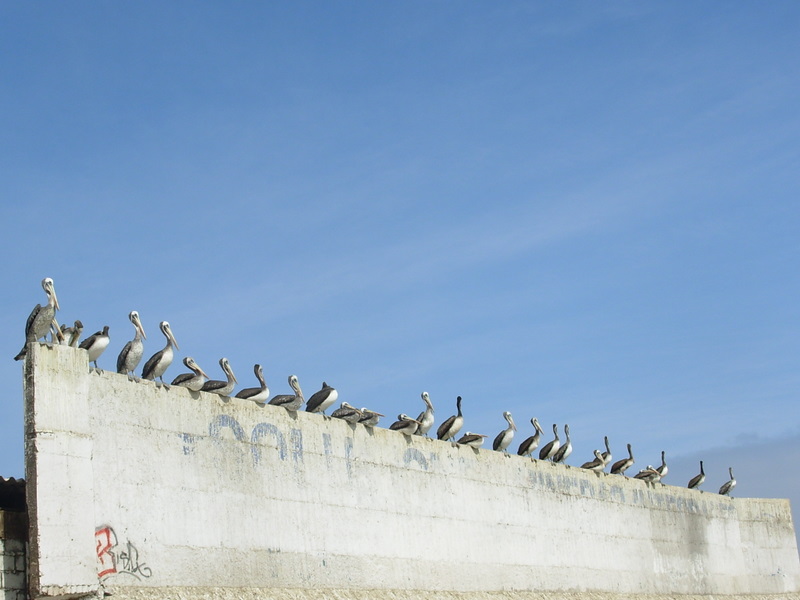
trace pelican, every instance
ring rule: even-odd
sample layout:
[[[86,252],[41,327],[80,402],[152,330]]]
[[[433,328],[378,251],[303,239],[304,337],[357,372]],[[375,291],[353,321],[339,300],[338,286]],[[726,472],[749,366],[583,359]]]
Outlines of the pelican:
[[[83,323],[79,320],[75,320],[73,326],[71,327],[64,324],[61,325],[61,332],[64,339],[62,343],[71,347],[76,348],[79,346],[80,336],[83,330]]]
[[[441,424],[437,430],[437,438],[440,440],[452,440],[458,433],[463,425],[463,418],[461,404],[462,404],[462,400],[461,396],[458,396],[456,401],[457,407],[457,414],[450,417],[444,422]]]
[[[254,364],[254,372],[256,377],[260,383],[260,387],[256,388],[246,388],[239,391],[236,395],[237,398],[246,399],[253,401],[260,404],[265,404],[269,396],[269,389],[264,379],[262,366],[259,364]]]
[[[163,386],[167,389],[170,387],[163,381],[163,375],[170,365],[173,360],[173,345],[178,349],[180,348],[175,339],[168,322],[163,320],[159,326],[167,341],[166,346],[148,359],[144,366],[142,373],[142,378],[148,380],[160,379]]]
[[[633,478],[638,479],[648,482],[655,483],[660,481],[661,477],[660,473],[652,465],[648,465],[646,469],[640,470]]]
[[[200,391],[208,378],[208,376],[190,356],[183,359],[183,364],[193,372],[189,373],[183,373],[179,375],[172,381],[171,385],[177,385],[188,388],[190,390],[196,392]]]
[[[97,363],[97,360],[107,347],[110,341],[109,333],[109,326],[105,325],[102,331],[99,331],[91,335],[79,344],[79,348],[87,350],[89,357],[89,362],[94,362],[95,370],[99,370]]]
[[[629,457],[618,461],[613,464],[610,472],[613,474],[619,474],[624,476],[624,472],[634,464],[634,458],[632,452],[632,448],[630,443],[628,443],[627,448],[629,453]]]
[[[293,375],[289,375],[288,382],[290,386],[295,393],[286,395],[277,395],[267,402],[271,405],[282,407],[291,412],[296,412],[302,405],[305,401],[303,394],[301,390],[297,376]]]
[[[479,448],[482,446],[484,439],[488,436],[474,433],[467,431],[462,437],[458,439],[457,444],[464,445],[474,448]]]
[[[511,443],[513,441],[514,433],[517,429],[510,411],[505,411],[503,415],[509,426],[497,435],[493,442],[493,450],[503,452],[508,456],[507,448]]]
[[[331,416],[334,418],[338,418],[354,424],[359,422],[363,415],[360,410],[352,406],[346,402],[342,402],[339,408],[333,411]]]
[[[700,464],[700,473],[692,478],[687,485],[688,489],[693,489],[698,488],[704,482],[705,478],[704,468],[703,466],[703,462],[701,459]]]
[[[358,421],[366,427],[372,428],[376,426],[380,418],[386,415],[372,411],[366,408],[361,408],[360,411],[362,414],[362,418]]]
[[[569,425],[565,424],[564,428],[565,434],[566,439],[564,444],[560,446],[556,453],[553,455],[552,460],[555,463],[563,463],[566,458],[571,454],[572,450],[572,446],[570,436]]]
[[[534,427],[536,432],[533,436],[530,436],[520,444],[517,454],[521,456],[531,456],[533,461],[532,453],[538,448],[543,431],[536,418],[532,418],[531,422]]]
[[[60,309],[55,290],[53,280],[49,277],[42,280],[41,284],[47,296],[48,302],[44,307],[38,304],[34,307],[26,322],[25,329],[25,333],[26,341],[20,352],[15,356],[15,360],[20,360],[26,356],[28,343],[34,342],[47,335],[54,320],[56,311]]]
[[[612,460],[612,454],[609,445],[608,437],[604,435],[604,442],[606,450],[602,454],[604,462],[604,466],[607,466]]]
[[[323,381],[321,390],[314,393],[307,402],[306,411],[312,413],[321,412],[325,418],[330,418],[325,414],[325,410],[334,404],[338,398],[338,391]]]
[[[554,440],[550,441],[542,448],[540,450],[539,456],[540,460],[547,460],[552,458],[558,450],[560,446],[560,442],[557,428],[557,424],[553,424],[553,431],[555,436]]]
[[[423,435],[427,436],[434,422],[434,409],[427,392],[422,392],[421,397],[426,406],[425,410],[418,415],[417,420],[420,424],[415,435]]]
[[[221,396],[230,396],[237,381],[227,358],[221,358],[219,362],[220,365],[227,378],[225,381],[219,380],[209,380],[204,383],[201,391],[205,391],[215,393]]]
[[[419,426],[419,422],[405,414],[398,414],[398,420],[391,424],[390,429],[396,431],[403,433],[405,435],[410,436],[414,435]]]
[[[120,353],[117,359],[117,373],[123,374],[127,374],[129,380],[136,379],[134,372],[140,361],[143,355],[143,340],[146,336],[141,323],[138,312],[134,310],[129,313],[129,318],[135,329],[135,336],[133,340],[127,342]]]
[[[660,475],[659,480],[664,478],[668,474],[669,469],[665,460],[665,453],[663,450],[661,453],[662,460],[662,464],[656,469]]]
[[[594,460],[583,463],[580,468],[590,470],[595,472],[599,472],[603,471],[605,467],[605,463],[602,454],[599,450],[596,449],[593,451],[595,458]]]
[[[729,495],[737,483],[732,471],[732,467],[729,467],[730,480],[726,482],[720,487],[719,492],[720,495]]]

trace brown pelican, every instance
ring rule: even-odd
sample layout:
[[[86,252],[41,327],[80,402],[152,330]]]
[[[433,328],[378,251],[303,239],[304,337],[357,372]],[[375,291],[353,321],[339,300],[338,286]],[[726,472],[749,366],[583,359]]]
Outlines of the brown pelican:
[[[110,341],[109,333],[109,326],[104,326],[103,330],[97,332],[80,342],[79,347],[88,351],[89,362],[94,362],[95,369],[99,371],[97,360],[107,347]]]
[[[440,440],[452,440],[458,433],[463,425],[462,404],[462,400],[461,396],[458,396],[456,401],[457,407],[457,414],[450,417],[440,425],[437,431],[437,438]]]
[[[719,492],[720,495],[729,495],[732,490],[733,490],[737,483],[732,471],[732,467],[729,467],[730,480],[726,482],[720,487]]]
[[[63,344],[76,348],[79,346],[80,336],[83,330],[83,325],[80,320],[76,320],[71,328],[65,324],[61,324],[61,331],[63,338]]]
[[[418,415],[417,420],[420,424],[415,435],[423,435],[427,436],[434,422],[434,409],[430,400],[428,392],[422,392],[421,397],[426,406],[425,410]]]
[[[547,443],[544,447],[540,449],[539,456],[540,460],[547,460],[552,458],[558,450],[560,446],[560,441],[557,428],[557,424],[553,424],[553,430],[555,438],[551,441]]]
[[[533,461],[532,453],[538,448],[543,431],[536,418],[532,418],[531,422],[535,429],[535,434],[524,440],[520,445],[517,453],[521,456],[530,456]]]
[[[398,414],[398,420],[390,425],[390,430],[401,432],[405,435],[410,436],[414,435],[419,426],[419,422],[405,414]]]
[[[135,329],[135,336],[133,340],[127,342],[120,353],[117,359],[117,373],[128,375],[129,380],[136,379],[134,372],[140,361],[143,355],[143,340],[146,336],[141,323],[138,312],[134,310],[129,313],[129,318]]]
[[[632,451],[631,443],[627,443],[627,448],[629,453],[629,457],[618,461],[613,464],[610,472],[613,474],[619,474],[624,476],[624,472],[631,467],[635,463]]]
[[[514,434],[516,427],[511,414],[509,411],[504,411],[503,416],[508,423],[508,427],[499,433],[493,441],[493,450],[504,452],[508,456],[507,448],[513,440]]]
[[[312,413],[321,412],[325,418],[330,418],[325,415],[325,410],[334,404],[338,398],[338,391],[323,381],[321,390],[314,393],[307,402],[306,411]]]
[[[605,467],[605,463],[601,452],[597,449],[593,451],[595,458],[594,460],[583,463],[580,468],[590,470],[595,472],[599,472],[603,471]]]
[[[462,437],[457,440],[457,444],[462,445],[468,446],[474,448],[479,448],[482,446],[484,439],[488,436],[474,433],[467,431]]]
[[[652,465],[648,465],[646,469],[640,470],[633,478],[643,480],[647,482],[656,483],[660,481],[661,477],[660,473]]]
[[[704,482],[705,478],[704,468],[703,466],[703,462],[701,459],[700,464],[700,473],[692,478],[688,483],[687,488],[692,489],[698,488]]]
[[[360,411],[362,414],[362,418],[358,421],[362,424],[367,427],[373,428],[377,425],[380,418],[384,416],[383,414],[372,411],[366,408],[361,408]]]
[[[256,388],[246,388],[239,391],[236,395],[237,398],[252,400],[253,401],[260,404],[265,404],[269,396],[269,389],[263,376],[263,370],[261,364],[254,364],[254,372],[256,377],[260,383],[260,387]]]
[[[609,445],[608,437],[604,435],[604,442],[606,450],[602,454],[604,462],[604,466],[607,466],[613,459],[611,451]]]
[[[56,311],[60,309],[55,290],[53,280],[49,277],[42,280],[41,284],[47,296],[48,302],[45,306],[37,304],[30,314],[26,322],[25,329],[25,334],[26,340],[24,346],[15,358],[15,360],[21,360],[27,354],[27,347],[29,343],[34,342],[47,335],[54,320]]]
[[[555,463],[561,463],[571,454],[572,450],[572,446],[570,436],[569,425],[565,424],[564,428],[565,434],[565,443],[561,445],[553,456],[551,460]]]
[[[237,381],[227,358],[221,358],[219,363],[226,376],[226,380],[210,380],[205,382],[201,390],[203,391],[215,393],[221,396],[230,396]]]
[[[178,350],[179,347],[171,331],[170,324],[166,321],[162,321],[159,326],[167,341],[166,346],[148,359],[144,366],[142,373],[142,378],[149,380],[161,379],[161,382],[165,389],[170,389],[163,379],[163,375],[173,360],[173,344]]]
[[[277,395],[268,401],[270,405],[282,407],[291,412],[295,412],[300,409],[305,400],[299,384],[298,378],[294,375],[289,375],[288,382],[290,386],[295,393],[287,395]]]
[[[334,418],[338,418],[354,424],[359,422],[363,415],[360,410],[352,406],[346,402],[342,402],[339,408],[333,411],[331,416]]]
[[[183,364],[193,372],[189,373],[183,373],[174,378],[171,385],[178,385],[187,388],[192,391],[197,392],[201,390],[208,376],[190,356],[183,359]]]
[[[662,464],[656,469],[660,475],[659,480],[664,478],[667,474],[669,469],[665,460],[665,452],[663,451],[661,452]]]

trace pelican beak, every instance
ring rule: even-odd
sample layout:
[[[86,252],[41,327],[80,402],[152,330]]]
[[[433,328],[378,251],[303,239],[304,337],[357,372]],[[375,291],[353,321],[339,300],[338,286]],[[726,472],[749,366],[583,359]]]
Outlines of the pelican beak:
[[[146,339],[146,335],[144,331],[143,327],[138,317],[136,317],[134,325],[144,339]]]
[[[510,423],[513,430],[516,431],[517,429],[517,428],[514,422],[513,418],[510,417]]]
[[[170,339],[177,349],[180,349],[178,344],[171,330],[171,328],[168,328],[167,330]]]
[[[238,383],[238,381],[232,369],[232,368],[229,367],[232,380],[236,383]]]
[[[54,287],[54,286],[51,282],[51,284],[47,285],[53,297],[54,303],[56,310],[60,310],[60,305],[58,301],[56,293]]]

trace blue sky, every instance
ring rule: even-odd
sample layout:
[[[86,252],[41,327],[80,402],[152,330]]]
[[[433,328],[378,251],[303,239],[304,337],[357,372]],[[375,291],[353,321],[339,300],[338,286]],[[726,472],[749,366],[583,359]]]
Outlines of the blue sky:
[[[308,397],[326,379],[346,401],[393,415],[421,411],[420,392],[429,391],[440,421],[454,412],[455,396],[463,395],[467,429],[493,436],[504,427],[503,410],[514,413],[520,441],[531,432],[529,418],[571,427],[575,450],[568,462],[581,465],[608,434],[616,457],[632,442],[640,466],[658,462],[662,448],[675,466],[667,482],[684,485],[705,455],[709,490],[717,489],[733,465],[739,480],[738,495],[800,498],[800,488],[782,475],[800,452],[800,315],[800,204],[797,199],[800,126],[800,4],[460,2],[159,3],[5,3],[0,6],[0,162],[3,274],[0,317],[5,339],[0,375],[8,383],[0,419],[0,475],[23,476],[21,364],[14,361],[29,310],[44,297],[39,281],[54,278],[65,322],[80,318],[90,332],[109,324],[113,342],[98,363],[109,371],[133,331],[126,314],[138,309],[147,334],[146,357],[163,347],[158,321],[169,320],[182,351],[217,378],[219,357],[228,357],[243,387],[253,386],[252,365],[261,362],[272,393],[288,393],[287,376],[295,373]],[[167,379],[184,369],[176,360]]]

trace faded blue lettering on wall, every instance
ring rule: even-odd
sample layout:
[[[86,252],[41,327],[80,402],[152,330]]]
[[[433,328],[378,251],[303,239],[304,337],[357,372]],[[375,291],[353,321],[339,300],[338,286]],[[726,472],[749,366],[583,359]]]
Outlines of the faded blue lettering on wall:
[[[421,466],[424,471],[428,471],[428,461],[423,452],[416,448],[408,447],[404,453],[403,457],[403,461],[406,466],[410,466],[411,462],[417,462]]]
[[[274,425],[270,423],[259,423],[254,428],[251,437],[251,448],[253,459],[255,465],[259,464],[261,459],[261,450],[258,443],[261,438],[267,435],[274,436],[279,454],[281,460],[286,460],[287,448],[285,439],[283,433]]]
[[[294,428],[290,432],[290,449],[294,462],[302,462],[303,456],[303,439],[302,430]]]
[[[221,439],[221,432],[222,428],[230,428],[238,441],[243,442],[245,441],[245,434],[243,428],[236,419],[228,415],[223,414],[217,416],[209,425],[209,435],[216,439]]]

